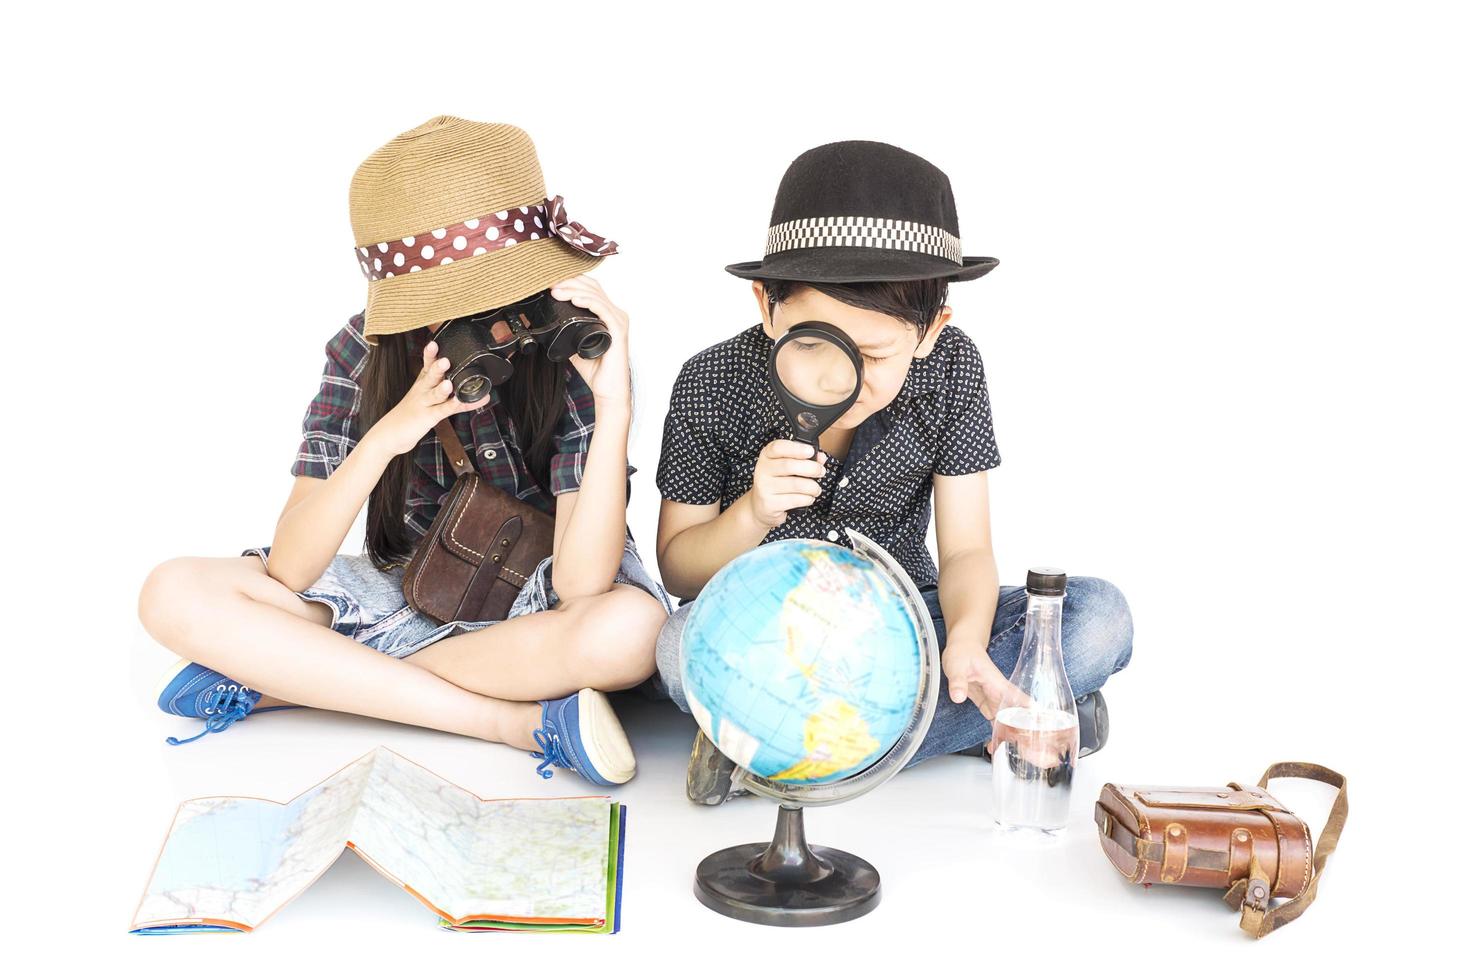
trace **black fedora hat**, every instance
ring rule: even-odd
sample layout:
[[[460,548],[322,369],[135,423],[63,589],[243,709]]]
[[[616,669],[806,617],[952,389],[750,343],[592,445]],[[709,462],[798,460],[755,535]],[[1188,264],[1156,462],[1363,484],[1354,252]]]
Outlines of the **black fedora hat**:
[[[775,199],[762,260],[729,264],[725,270],[740,278],[825,282],[893,281],[926,279],[969,280],[983,275],[999,264],[995,258],[962,256],[954,196],[945,173],[921,157],[893,145],[872,141],[841,141],[816,147],[799,155],[785,171]]]

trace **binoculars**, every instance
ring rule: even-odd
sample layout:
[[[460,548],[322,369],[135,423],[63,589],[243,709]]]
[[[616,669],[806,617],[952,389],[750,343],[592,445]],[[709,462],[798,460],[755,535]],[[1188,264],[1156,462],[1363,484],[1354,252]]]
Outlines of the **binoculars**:
[[[516,352],[542,346],[551,361],[565,361],[574,354],[590,359],[600,357],[611,345],[611,336],[604,323],[581,306],[552,298],[548,289],[524,299],[492,310],[451,319],[434,334],[441,356],[448,358],[451,366],[447,376],[452,381],[457,399],[468,404],[488,395],[490,387],[504,383],[514,372],[509,357]]]

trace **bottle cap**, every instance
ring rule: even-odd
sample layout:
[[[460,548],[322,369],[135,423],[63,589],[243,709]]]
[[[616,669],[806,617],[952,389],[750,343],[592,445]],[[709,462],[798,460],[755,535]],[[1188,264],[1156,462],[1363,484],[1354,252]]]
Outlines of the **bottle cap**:
[[[1034,567],[1028,570],[1026,589],[1028,593],[1041,596],[1059,597],[1065,595],[1066,585],[1066,574],[1062,569],[1051,567]]]

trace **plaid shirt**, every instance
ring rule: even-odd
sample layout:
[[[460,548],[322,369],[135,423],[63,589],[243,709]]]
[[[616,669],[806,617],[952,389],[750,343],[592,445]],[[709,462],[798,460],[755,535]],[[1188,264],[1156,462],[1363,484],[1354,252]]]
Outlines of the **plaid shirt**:
[[[489,405],[449,417],[458,436],[483,479],[553,515],[556,495],[579,489],[594,427],[594,396],[570,362],[566,364],[566,409],[555,433],[555,450],[550,463],[550,488],[539,487],[529,472],[516,440],[514,425],[501,403],[498,389],[492,388]],[[359,417],[362,396],[358,381],[370,351],[363,334],[363,313],[358,313],[328,343],[320,389],[308,406],[302,423],[302,441],[290,472],[295,475],[326,479],[360,440]],[[427,531],[456,476],[432,428],[413,450],[404,520],[417,537]],[[628,476],[637,470],[629,464]]]

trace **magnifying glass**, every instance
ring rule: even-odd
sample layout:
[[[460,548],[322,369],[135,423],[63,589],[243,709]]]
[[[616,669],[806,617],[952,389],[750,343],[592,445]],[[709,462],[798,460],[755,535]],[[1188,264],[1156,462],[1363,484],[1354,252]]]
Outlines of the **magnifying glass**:
[[[793,439],[811,445],[815,456],[821,434],[848,410],[857,399],[862,383],[862,360],[856,346],[846,334],[834,325],[821,321],[805,321],[792,327],[776,341],[771,353],[768,368],[771,384],[794,432]],[[792,508],[791,513],[799,513],[809,508]]]

